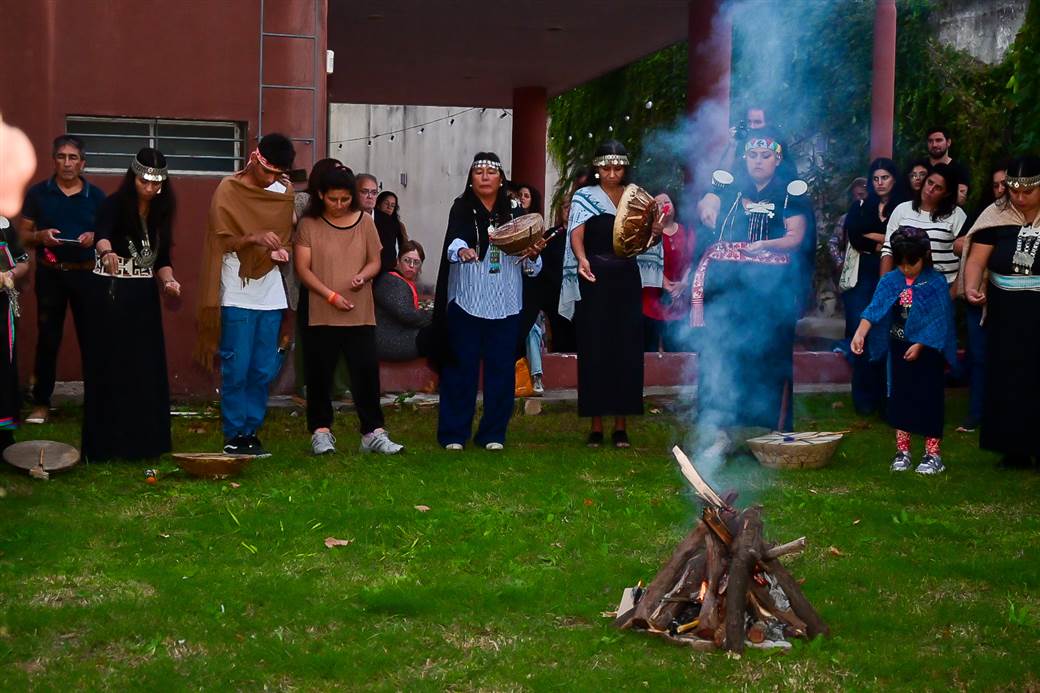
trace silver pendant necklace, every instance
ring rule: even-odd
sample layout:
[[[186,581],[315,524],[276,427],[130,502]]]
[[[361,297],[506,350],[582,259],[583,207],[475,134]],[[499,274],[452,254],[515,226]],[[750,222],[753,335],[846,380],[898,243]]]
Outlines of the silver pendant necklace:
[[[1023,226],[1018,233],[1016,248],[1012,261],[1014,274],[1027,275],[1031,274],[1037,252],[1040,248],[1040,227],[1032,226]]]

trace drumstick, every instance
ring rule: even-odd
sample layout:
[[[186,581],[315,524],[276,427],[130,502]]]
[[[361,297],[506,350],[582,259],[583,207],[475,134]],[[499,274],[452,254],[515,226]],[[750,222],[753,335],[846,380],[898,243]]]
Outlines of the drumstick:
[[[552,232],[545,236],[541,240],[546,243],[547,243],[566,229],[564,226],[557,226]],[[515,260],[515,264],[519,264],[525,259],[524,256],[520,256]]]

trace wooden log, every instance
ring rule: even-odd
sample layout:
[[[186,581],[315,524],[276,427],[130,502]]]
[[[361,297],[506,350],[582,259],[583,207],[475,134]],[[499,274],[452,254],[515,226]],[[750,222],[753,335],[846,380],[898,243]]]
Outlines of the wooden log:
[[[705,579],[707,583],[707,589],[702,604],[700,619],[700,625],[697,631],[697,636],[713,640],[715,631],[721,620],[719,612],[720,602],[718,594],[719,584],[726,570],[727,550],[723,543],[713,533],[709,533],[706,538],[706,562]]]
[[[806,633],[811,640],[818,635],[830,636],[829,628],[819,615],[805,596],[797,582],[781,563],[776,559],[762,561],[763,568],[775,578],[784,592],[794,612],[806,625]]]
[[[753,506],[743,513],[732,547],[726,599],[725,644],[727,650],[737,653],[742,653],[747,635],[746,623],[748,586],[751,579],[751,574],[757,562],[752,553],[760,550],[762,542],[762,528],[761,509]]]
[[[672,591],[668,592],[658,607],[650,616],[650,625],[662,630],[667,630],[673,621],[689,604],[699,591],[705,575],[706,556],[703,551],[693,556],[689,561],[681,578]],[[690,602],[676,601],[669,601],[669,599],[681,599],[690,597]]]
[[[769,612],[772,616],[791,628],[799,636],[805,636],[807,629],[806,625],[794,612],[789,609],[780,609],[772,598],[768,587],[763,586],[753,583],[750,589],[751,594],[765,610]]]
[[[650,627],[650,614],[657,609],[663,596],[674,588],[693,555],[704,547],[705,538],[709,531],[703,522],[698,522],[697,526],[691,530],[675,550],[666,565],[659,570],[638,603],[632,616],[627,622],[615,624],[622,628],[638,628],[645,629]]]
[[[766,550],[764,557],[767,560],[775,559],[785,555],[802,551],[806,546],[806,537],[803,536],[793,541],[771,547]]]

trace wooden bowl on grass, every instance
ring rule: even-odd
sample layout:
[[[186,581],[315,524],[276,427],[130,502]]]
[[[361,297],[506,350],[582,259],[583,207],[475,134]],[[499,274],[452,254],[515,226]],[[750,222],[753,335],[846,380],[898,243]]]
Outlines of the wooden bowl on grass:
[[[255,458],[256,455],[216,453],[174,453],[173,458],[178,467],[191,475],[203,478],[216,479],[224,479],[239,474],[249,461]]]

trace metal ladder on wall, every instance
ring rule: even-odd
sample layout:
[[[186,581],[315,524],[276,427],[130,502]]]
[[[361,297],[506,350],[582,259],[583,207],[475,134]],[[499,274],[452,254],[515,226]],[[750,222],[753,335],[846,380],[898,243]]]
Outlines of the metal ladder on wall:
[[[324,61],[319,54],[320,49],[317,32],[319,27],[320,16],[318,0],[314,0],[314,15],[313,22],[314,34],[294,34],[265,31],[265,0],[259,0],[259,25],[260,33],[259,56],[259,67],[257,133],[257,142],[265,133],[263,124],[265,91],[269,89],[276,90],[303,91],[311,93],[312,109],[312,125],[309,137],[288,137],[292,141],[309,143],[311,147],[311,165],[318,160],[316,137],[318,129],[319,90],[317,80],[325,76]],[[268,37],[310,41],[312,48],[312,85],[304,86],[265,83],[264,43]]]

